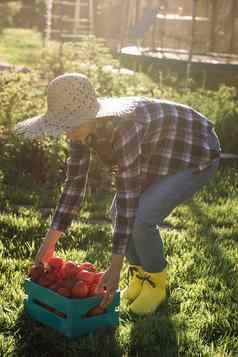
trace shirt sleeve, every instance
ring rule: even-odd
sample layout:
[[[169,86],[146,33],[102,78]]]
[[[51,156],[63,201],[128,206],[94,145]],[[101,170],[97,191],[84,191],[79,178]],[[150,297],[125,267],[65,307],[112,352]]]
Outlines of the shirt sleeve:
[[[61,195],[53,217],[51,228],[56,230],[63,231],[70,225],[72,221],[79,213],[81,204],[85,194],[90,161],[90,152],[89,148],[85,145],[79,142],[75,141],[70,141],[69,152],[69,156],[67,160],[67,164],[66,177]]]
[[[141,191],[141,147],[142,125],[138,123],[129,124],[122,127],[122,129],[119,129],[115,135],[114,148],[116,154],[118,166],[118,172],[116,178],[116,185],[117,191],[115,205],[115,219],[113,233],[113,238],[112,251],[114,254],[125,255],[127,245],[132,233],[139,198]]]

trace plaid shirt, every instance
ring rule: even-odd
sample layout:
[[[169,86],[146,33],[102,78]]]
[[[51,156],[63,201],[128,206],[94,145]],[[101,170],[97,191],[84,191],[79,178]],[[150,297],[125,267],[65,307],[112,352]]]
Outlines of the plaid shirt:
[[[136,104],[133,114],[119,118],[113,118],[110,122],[109,128],[97,129],[94,140],[90,143],[83,144],[75,141],[70,141],[70,150],[67,162],[67,170],[64,188],[53,218],[52,227],[57,230],[64,231],[79,212],[86,186],[90,160],[90,149],[94,149],[104,161],[116,166],[116,186],[117,190],[115,203],[116,213],[114,227],[112,252],[116,254],[125,255],[128,240],[131,236],[139,198],[144,189],[159,175],[170,175],[187,168],[192,168],[196,170],[201,170],[209,166],[212,160],[219,156],[220,148],[216,151],[208,146],[208,138],[212,133],[213,125],[208,119],[190,107],[176,103],[157,99],[137,98],[131,98]]]

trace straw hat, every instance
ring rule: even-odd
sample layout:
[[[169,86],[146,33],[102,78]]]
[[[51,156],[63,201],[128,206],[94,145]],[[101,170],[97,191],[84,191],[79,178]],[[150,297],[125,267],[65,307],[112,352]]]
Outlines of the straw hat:
[[[18,123],[15,128],[16,133],[30,139],[37,138],[46,135],[56,137],[68,130],[79,127],[82,123],[89,122],[96,119],[108,117],[117,117],[126,116],[135,111],[135,101],[128,97],[97,98],[95,91],[89,80],[85,75],[77,73],[71,73],[62,75],[57,77],[49,83],[47,99],[48,109],[46,113],[31,118]]]

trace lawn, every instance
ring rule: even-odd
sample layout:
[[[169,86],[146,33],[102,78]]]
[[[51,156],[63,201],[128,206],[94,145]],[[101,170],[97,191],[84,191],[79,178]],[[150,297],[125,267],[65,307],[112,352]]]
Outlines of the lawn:
[[[0,175],[0,272],[0,357],[67,357],[86,356],[171,357],[177,356],[186,357],[197,356],[216,357],[238,357],[238,279],[238,175],[237,166],[221,166],[214,180],[191,200],[176,208],[165,221],[161,229],[168,263],[169,284],[167,299],[154,315],[140,318],[130,315],[126,305],[123,301],[120,308],[120,323],[116,331],[107,332],[103,331],[71,341],[52,329],[35,322],[24,312],[24,281],[41,242],[51,222],[51,216],[41,208],[48,207],[51,213],[56,201],[56,193],[52,187],[49,193],[44,185],[38,189],[27,184],[23,185],[25,178],[20,179],[17,186],[10,186],[9,181],[4,182],[6,166],[12,174],[12,182],[21,174],[14,172],[15,166],[11,163],[3,163],[3,157]],[[106,269],[110,260],[111,242],[111,227],[110,223],[90,224],[88,219],[102,219],[107,214],[110,196],[97,195],[94,202],[87,201],[82,210],[82,222],[75,222],[57,244],[57,254],[67,259],[81,262],[87,260],[93,262],[101,270]],[[0,57],[14,64],[32,65],[41,52],[41,40],[38,34],[28,30],[8,29],[0,36]],[[119,287],[124,288],[127,283],[127,263],[125,262]],[[214,102],[211,97],[209,104]],[[218,108],[223,107],[222,101]]]
[[[216,177],[210,185],[191,200],[175,209],[166,220],[166,224],[162,229],[166,253],[169,264],[169,275],[170,281],[167,300],[154,316],[137,318],[129,314],[125,303],[121,303],[120,324],[117,330],[108,334],[99,332],[94,335],[86,336],[77,341],[71,341],[49,328],[34,322],[26,314],[23,307],[24,294],[23,283],[27,275],[27,270],[35,255],[41,239],[50,221],[50,217],[46,218],[36,209],[23,209],[17,213],[10,212],[1,214],[0,219],[1,230],[0,241],[0,260],[1,274],[0,279],[1,297],[0,317],[1,321],[0,356],[95,356],[179,356],[238,356],[238,318],[237,314],[238,294],[238,284],[237,280],[238,266],[238,174],[236,168],[220,169]],[[98,268],[106,269],[110,255],[111,229],[109,224],[95,225],[75,223],[64,237],[58,242],[57,253],[64,258],[79,261],[89,260],[97,264]],[[121,289],[126,285],[126,275],[127,265],[125,263],[121,281]]]
[[[42,39],[40,34],[36,32],[30,30],[17,28],[15,29],[5,29],[0,36],[0,60],[8,62],[15,65],[31,65],[35,62],[36,64],[39,54],[40,56],[42,45]]]

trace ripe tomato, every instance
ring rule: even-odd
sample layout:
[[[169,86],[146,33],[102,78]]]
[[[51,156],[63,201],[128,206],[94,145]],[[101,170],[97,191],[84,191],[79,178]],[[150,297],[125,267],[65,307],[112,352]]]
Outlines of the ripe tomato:
[[[48,263],[50,268],[55,271],[58,271],[63,267],[64,263],[65,263],[63,258],[56,256],[55,256],[51,258]]]
[[[82,269],[84,270],[80,270],[77,274],[77,276],[76,276],[78,280],[82,280],[86,282],[87,282],[88,285],[91,285],[94,281],[95,277],[95,273],[94,272],[90,272],[86,270]]]
[[[44,269],[43,266],[39,266],[33,265],[30,269],[30,277],[32,281],[37,282],[42,274],[44,273]]]
[[[59,287],[61,288],[58,288],[57,292],[61,295],[65,296],[66,297],[71,297],[71,289],[69,288],[63,287]]]
[[[97,284],[92,284],[89,288],[88,297],[95,296],[96,295],[95,291]]]
[[[87,262],[83,262],[85,263],[80,264],[79,268],[80,272],[82,270],[86,270],[94,272],[96,272],[96,268],[95,265],[91,264],[93,263]]]
[[[76,281],[77,281],[76,278],[72,277],[68,277],[61,280],[61,285],[62,287],[71,288],[75,285]]]
[[[84,298],[88,296],[89,288],[86,282],[79,280],[81,281],[77,281],[72,289],[72,297],[77,298]]]
[[[100,280],[104,274],[104,272],[102,271],[100,272],[96,272],[94,276],[94,283],[97,284]]]
[[[77,264],[71,261],[67,261],[67,263],[66,261],[63,267],[62,266],[61,274],[63,278],[71,277],[75,277],[77,275],[78,271],[79,271],[78,266]]]
[[[52,271],[46,271],[44,274],[47,280],[49,281],[50,285],[54,283],[58,280],[58,276],[57,273],[56,273]]]
[[[101,307],[99,304],[98,306],[96,306],[92,308],[88,311],[87,316],[93,316],[100,315],[106,312],[106,309]]]
[[[48,277],[44,274],[42,275],[41,275],[38,281],[38,284],[44,287],[49,287],[51,285],[51,281],[46,278]]]

